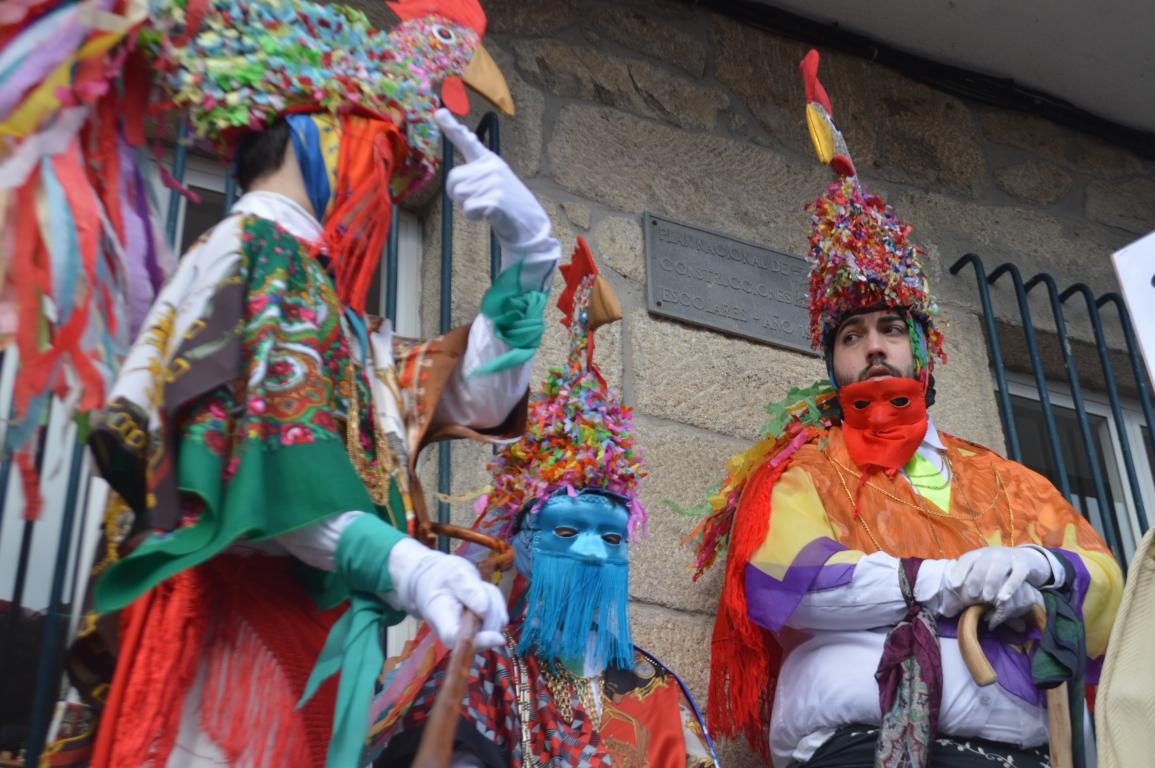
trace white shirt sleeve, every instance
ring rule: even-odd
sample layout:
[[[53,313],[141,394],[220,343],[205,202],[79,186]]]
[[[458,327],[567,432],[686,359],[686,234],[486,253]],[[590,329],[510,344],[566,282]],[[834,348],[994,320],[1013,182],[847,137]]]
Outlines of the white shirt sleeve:
[[[433,426],[458,425],[480,429],[491,428],[502,424],[527,391],[532,371],[532,360],[514,368],[490,374],[473,375],[476,370],[512,349],[495,335],[492,321],[480,313],[475,319],[470,329],[467,348],[445,387],[433,418]]]
[[[863,557],[856,565],[850,582],[841,586],[806,593],[788,623],[791,628],[807,631],[835,631],[864,630],[893,626],[905,616],[907,609],[899,585],[900,560],[883,552],[877,552]],[[925,560],[921,565],[915,587],[915,598],[933,611],[937,611],[940,600],[939,596],[947,569],[954,562],[950,560]]]
[[[277,542],[281,545],[293,556],[311,566],[331,573],[337,569],[334,560],[337,547],[341,534],[352,522],[365,513],[358,511],[350,511],[326,519],[276,538]]]

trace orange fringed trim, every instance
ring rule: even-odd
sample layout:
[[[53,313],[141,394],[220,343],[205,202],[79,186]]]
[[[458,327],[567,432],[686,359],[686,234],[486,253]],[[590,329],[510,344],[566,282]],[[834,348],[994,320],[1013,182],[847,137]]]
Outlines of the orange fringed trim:
[[[305,708],[295,708],[330,629],[345,607],[321,613],[293,578],[291,558],[223,555],[163,582],[123,612],[117,670],[97,735],[92,768],[118,768],[122,766],[165,765],[173,750],[189,694],[193,692],[199,669],[204,674],[199,705],[200,727],[231,764],[256,768],[302,768],[323,765],[330,738],[337,680],[327,681]]]
[[[708,717],[710,728],[718,734],[732,738],[742,735],[764,759],[769,760],[769,725],[778,669],[781,661],[781,649],[772,635],[752,623],[748,614],[745,584],[745,569],[751,558],[765,540],[769,530],[771,494],[774,486],[789,464],[784,461],[775,466],[766,463],[752,476],[739,501],[730,538],[726,573],[712,639],[711,671],[708,698]]]
[[[294,580],[290,558],[258,556],[239,557],[222,556],[201,567],[210,571],[214,593],[222,600],[215,612],[200,708],[201,726],[231,764],[259,768],[300,768],[323,765],[330,739],[337,680],[328,680],[304,708],[296,710],[310,673],[331,627],[343,609],[320,613]]]
[[[369,289],[387,241],[392,220],[391,177],[394,169],[407,153],[405,138],[394,123],[350,113],[342,118],[342,130],[332,212],[327,216],[325,228],[318,247],[326,249],[333,265],[338,297],[341,303],[363,314]]]
[[[126,611],[124,640],[118,654],[119,660],[109,702],[99,731],[92,768],[119,768],[125,766],[166,765],[176,741],[185,697],[194,684],[207,624],[211,616],[211,602],[199,569],[189,569],[160,584]]]

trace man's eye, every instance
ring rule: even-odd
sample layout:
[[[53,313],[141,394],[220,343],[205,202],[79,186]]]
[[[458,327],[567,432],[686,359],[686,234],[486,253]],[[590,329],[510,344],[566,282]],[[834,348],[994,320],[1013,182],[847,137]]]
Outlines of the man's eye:
[[[556,527],[553,532],[560,537],[565,538],[571,538],[577,535],[578,531],[576,529],[568,527]]]
[[[893,325],[887,328],[887,333],[892,335],[901,334],[905,334],[906,332],[905,326],[897,325]]]
[[[854,333],[848,333],[842,337],[842,344],[849,344],[858,339],[858,334]]]
[[[616,545],[620,544],[622,540],[622,536],[619,534],[604,534],[602,537],[604,541],[612,545]]]

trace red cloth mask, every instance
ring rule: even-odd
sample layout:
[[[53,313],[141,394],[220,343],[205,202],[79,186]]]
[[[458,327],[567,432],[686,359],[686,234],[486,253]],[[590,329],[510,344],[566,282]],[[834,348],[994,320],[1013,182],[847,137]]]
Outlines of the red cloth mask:
[[[841,388],[838,395],[843,415],[843,433],[850,456],[859,467],[883,469],[891,477],[911,459],[926,434],[927,422],[925,395],[922,383],[910,378],[889,377],[850,384]]]

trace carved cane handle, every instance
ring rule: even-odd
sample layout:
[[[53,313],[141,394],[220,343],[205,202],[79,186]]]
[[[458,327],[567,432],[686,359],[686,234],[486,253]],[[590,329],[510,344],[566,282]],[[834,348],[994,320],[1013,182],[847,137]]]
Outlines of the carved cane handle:
[[[1050,755],[1052,768],[1073,768],[1072,740],[1067,682],[1046,691]],[[978,623],[988,606],[979,604],[970,606],[961,614],[958,625],[958,642],[963,659],[972,677],[979,686],[987,686],[997,681],[997,674],[980,646],[978,638]],[[1031,607],[1030,615],[1031,623],[1041,631],[1046,628],[1046,612],[1037,604]]]

